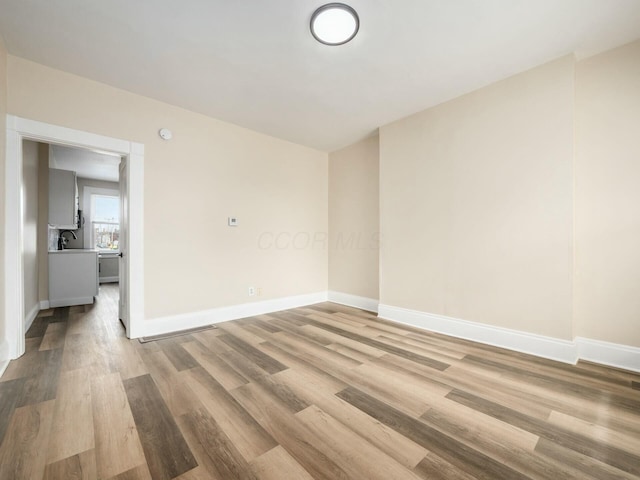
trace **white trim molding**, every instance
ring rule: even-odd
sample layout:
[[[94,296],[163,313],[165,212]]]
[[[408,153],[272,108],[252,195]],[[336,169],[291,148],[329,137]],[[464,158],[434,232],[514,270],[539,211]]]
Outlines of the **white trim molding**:
[[[349,294],[341,292],[329,291],[328,294],[328,301],[335,303],[353,307],[368,311],[377,313],[379,301],[376,299]]]
[[[144,145],[137,143],[18,117],[7,114],[5,178],[5,219],[4,232],[5,240],[4,263],[4,318],[6,319],[5,338],[0,341],[6,340],[9,359],[17,358],[25,352],[24,297],[22,255],[23,233],[22,220],[23,202],[21,191],[23,181],[22,172],[22,144],[24,139],[70,146],[108,151],[127,158],[128,177],[129,239],[129,254],[128,283],[129,335],[138,328],[137,324],[144,321],[144,269],[143,258],[144,252],[143,231]]]
[[[567,363],[574,364],[578,361],[577,350],[574,342],[535,334],[458,319],[450,317],[381,304],[379,308],[379,317],[385,319],[464,339],[517,351]]]
[[[576,337],[575,341],[577,345],[579,358],[582,360],[615,367],[640,373],[640,348],[596,340],[580,337]]]
[[[40,310],[46,310],[50,308],[49,301],[50,300],[42,300],[39,302],[39,306]]]
[[[388,320],[451,336],[533,355],[570,364],[576,364],[578,360],[584,360],[640,373],[640,348],[610,343],[578,337],[573,341],[554,338],[450,317],[392,306],[379,304],[379,317]]]
[[[136,332],[136,337],[152,336],[175,332],[253,316],[271,313],[328,301],[327,291],[273,299],[217,308],[196,312],[169,316],[146,320],[142,322],[141,329]]]

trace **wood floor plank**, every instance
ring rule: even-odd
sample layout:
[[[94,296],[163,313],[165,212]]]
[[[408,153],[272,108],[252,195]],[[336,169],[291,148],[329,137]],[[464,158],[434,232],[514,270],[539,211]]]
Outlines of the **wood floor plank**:
[[[0,384],[4,382],[21,378],[25,378],[31,376],[35,371],[39,370],[43,353],[39,351],[39,346],[42,338],[35,337],[38,341],[37,348],[27,350],[25,354],[18,359],[10,361],[4,373],[0,379]],[[26,339],[26,343],[29,343],[32,339]]]
[[[315,406],[311,406],[295,415],[315,433],[315,446],[326,455],[331,458],[346,472],[353,478],[361,477],[373,480],[387,480],[391,478],[415,479],[419,478],[411,471],[397,462],[383,451],[379,449],[319,408]]]
[[[638,476],[620,470],[608,464],[582,454],[577,451],[561,446],[542,437],[536,447],[536,453],[540,454],[545,461],[558,465],[565,469],[570,468],[574,470],[577,478],[600,480],[628,480],[637,479]]]
[[[67,326],[66,322],[56,322],[54,323],[50,323],[47,327],[44,336],[40,345],[39,350],[50,350],[63,348],[65,339]]]
[[[549,417],[548,422],[553,425],[580,435],[586,435],[594,440],[598,440],[630,453],[640,452],[640,436],[630,435],[583,420],[561,412],[552,411]]]
[[[268,342],[266,342],[258,346],[261,350],[289,366],[299,372],[321,379],[324,391],[335,393],[345,388],[348,385],[336,378],[316,364],[310,362],[301,358],[290,352]]]
[[[574,396],[575,398],[583,400],[588,399],[597,402],[602,398],[603,392],[596,388],[558,377],[551,377],[542,373],[532,370],[527,370],[508,364],[493,361],[485,358],[481,358],[477,356],[469,355],[463,360],[480,364],[484,364],[503,371],[507,374],[515,375],[519,377],[526,376],[528,382],[539,386]],[[640,411],[640,399],[630,396],[624,396],[609,392],[606,394],[608,404],[633,415]]]
[[[149,373],[149,371],[133,343],[124,337],[120,337],[116,340],[111,340],[108,349],[112,357],[111,362],[120,374],[123,380],[143,375]]]
[[[417,363],[439,370],[444,370],[450,365],[443,362],[438,361],[425,356],[416,354],[405,349],[384,343],[350,331],[345,328],[340,328],[327,323],[314,320],[310,320],[311,324],[323,329],[333,332],[337,334],[383,351],[397,355]]]
[[[281,446],[277,446],[255,459],[251,463],[251,467],[255,475],[261,480],[314,480],[308,472]]]
[[[223,330],[224,334],[228,334],[233,336],[238,339],[250,345],[257,345],[266,340],[262,337],[252,333],[248,330],[244,328],[243,322],[247,323],[248,319],[242,319],[237,321],[226,322],[219,324],[219,328]]]
[[[401,348],[419,355],[423,355],[446,364],[450,365],[464,357],[464,355],[460,354],[456,355],[444,354],[434,348],[424,345],[419,342],[403,336],[386,333],[383,335],[377,336],[376,339],[387,344]]]
[[[51,423],[53,407],[53,401],[48,401],[29,405],[15,409],[0,449],[0,479],[40,480],[43,476],[46,462],[47,446]]]
[[[222,341],[247,358],[269,374],[273,374],[286,369],[287,366],[270,357],[238,337],[230,334],[227,334],[217,337]]]
[[[476,478],[434,454],[430,452],[417,464],[413,471],[420,477],[427,480],[473,480]]]
[[[507,425],[499,422],[483,421],[483,416],[476,415],[480,419],[474,419],[472,415],[462,415],[460,419],[457,415],[459,409],[453,409],[449,412],[432,409],[420,417],[423,421],[440,432],[463,443],[473,449],[519,472],[529,478],[578,480],[582,480],[582,475],[577,474],[570,469],[562,468],[548,462],[536,455],[534,451],[538,438],[533,436],[536,441],[531,448],[528,440],[523,449],[522,440],[518,437],[526,437],[526,432],[521,432],[519,436],[516,428],[509,429]],[[506,432],[505,437],[500,435]],[[471,423],[467,420],[471,418]]]
[[[258,318],[254,317],[252,323],[254,325],[260,328],[264,331],[273,334],[282,330],[268,321],[274,317],[264,316],[266,317],[266,321],[258,317]]]
[[[34,366],[30,376],[26,380],[23,388],[21,397],[17,401],[16,406],[21,406],[48,401],[55,398],[60,373],[63,350],[61,349],[41,351],[37,353],[38,361]]]
[[[308,324],[308,319],[304,315],[297,313],[295,309],[289,310],[280,312],[276,312],[271,314],[275,319],[284,319],[291,323],[292,323],[298,326],[303,326]],[[279,324],[274,321],[273,323],[277,325]]]
[[[253,480],[257,479],[246,461],[233,443],[220,427],[207,410],[201,409],[180,416],[179,423],[200,465],[204,466],[213,478],[224,480]]]
[[[90,372],[91,377],[97,377],[103,375],[114,373],[112,365],[108,362],[108,352],[102,352],[95,336],[90,333],[71,333],[68,327],[65,343],[61,370],[66,371],[78,369],[84,369]]]
[[[94,450],[89,450],[68,457],[46,465],[44,475],[44,480],[93,480],[97,478],[97,473],[95,455]]]
[[[604,446],[588,437],[574,433],[527,416],[512,409],[462,391],[455,390],[446,396],[451,399],[485,414],[489,415],[565,447],[635,475],[640,475],[640,455],[635,455],[610,445]]]
[[[220,427],[231,440],[246,461],[250,461],[275,447],[277,443],[264,429],[238,402],[230,393],[207,372],[201,366],[184,373],[187,383],[198,396],[213,418]]]
[[[187,412],[201,407],[202,403],[189,386],[183,379],[162,350],[145,352],[142,356],[146,368],[151,374],[167,406],[175,418]]]
[[[318,336],[324,337],[330,344],[337,343],[342,344],[360,352],[371,357],[379,357],[388,353],[387,352],[351,339],[327,330],[322,329],[314,325],[306,325],[298,329],[298,331],[306,332],[307,334],[312,333]]]
[[[289,388],[284,385],[280,384],[276,381],[257,365],[238,352],[234,351],[229,351],[224,354],[224,361],[228,364],[230,368],[236,368],[255,383],[265,390],[275,400],[279,401],[282,405],[293,413],[297,412],[309,406],[295,395]]]
[[[15,409],[18,401],[22,396],[23,389],[26,378],[23,377],[0,383],[0,444],[1,444]]]
[[[181,343],[179,343],[173,339],[166,340],[162,340],[158,342],[161,346],[168,359],[172,362],[177,370],[180,371],[199,366],[198,362],[183,348]]]
[[[233,390],[233,395],[243,406],[298,463],[316,480],[348,479],[349,475],[329,457],[317,448],[315,444],[315,435],[309,428],[299,422],[292,421],[296,419],[291,412],[273,401],[263,390],[253,384],[248,384]]]
[[[228,390],[231,390],[249,382],[249,380],[234,369],[229,367],[220,357],[206,347],[199,341],[185,343],[182,345],[198,362],[205,370]]]
[[[363,364],[361,362],[336,352],[332,351],[305,338],[303,336],[284,331],[273,335],[273,337],[270,343],[292,352],[297,356],[309,362],[325,366],[329,369],[340,370],[346,369]]]
[[[181,475],[173,480],[217,480],[219,477],[215,477],[210,473],[199,463],[199,466]]]
[[[336,342],[325,346],[329,349],[351,358],[362,363],[369,362],[378,357],[376,357],[363,353],[360,350],[352,348],[342,343]],[[381,352],[381,355],[384,355],[384,352]]]
[[[150,472],[148,466],[145,464],[133,468],[127,471],[110,478],[109,480],[155,480],[155,477],[152,477]]]
[[[169,480],[197,466],[195,459],[151,376],[148,374],[128,379],[123,381],[124,386],[131,410],[138,432],[148,467],[154,480]]]
[[[50,322],[50,319],[42,317],[40,318],[36,318],[27,332],[26,331],[25,337],[28,338],[43,337]]]
[[[102,478],[109,478],[124,472],[146,462],[143,450],[125,391],[119,373],[114,373],[92,378],[91,393],[94,424],[96,461],[98,476]]]
[[[293,370],[288,370],[277,374],[278,379],[290,386],[298,395],[309,403],[317,406],[378,448],[393,458],[399,463],[410,469],[415,467],[427,453],[426,449],[400,434],[394,430],[372,418],[350,404],[336,397],[332,391],[326,391],[321,380],[306,373]]]
[[[350,403],[376,419],[382,422],[464,471],[480,479],[490,480],[495,478],[526,479],[526,476],[446,435],[420,421],[401,412],[352,387],[348,388],[338,393],[337,396]]]
[[[278,326],[281,331],[285,331],[302,337],[308,340],[316,343],[322,346],[325,346],[334,342],[334,341],[328,333],[330,333],[316,328],[310,329],[308,324],[300,325],[288,319],[277,318],[273,320],[273,324]]]
[[[91,394],[91,379],[88,372],[83,370],[73,370],[66,372],[62,372],[59,382],[56,396],[52,422],[51,432],[48,445],[47,463],[53,463],[95,448],[95,443]],[[75,428],[70,430],[69,426],[74,424]]]

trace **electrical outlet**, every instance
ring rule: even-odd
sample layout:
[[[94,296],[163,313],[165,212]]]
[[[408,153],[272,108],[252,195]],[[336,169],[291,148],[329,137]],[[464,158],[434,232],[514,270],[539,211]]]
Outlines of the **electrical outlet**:
[[[251,296],[255,296],[256,294],[256,288],[251,286],[248,289],[248,295]]]
[[[262,294],[262,289],[261,287],[257,287],[256,292],[257,296],[261,296]]]

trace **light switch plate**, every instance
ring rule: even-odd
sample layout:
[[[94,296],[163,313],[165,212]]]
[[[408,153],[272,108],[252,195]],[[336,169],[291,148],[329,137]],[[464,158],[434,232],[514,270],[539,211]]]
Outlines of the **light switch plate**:
[[[228,217],[228,225],[231,226],[238,226],[238,221],[237,217]]]

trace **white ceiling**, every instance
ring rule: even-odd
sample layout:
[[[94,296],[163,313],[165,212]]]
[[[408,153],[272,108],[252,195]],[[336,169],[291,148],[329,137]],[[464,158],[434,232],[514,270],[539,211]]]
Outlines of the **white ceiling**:
[[[367,136],[382,125],[571,52],[584,57],[640,38],[640,0],[348,0],[359,13],[361,24],[358,36],[345,46],[329,47],[315,41],[307,28],[312,12],[329,0],[63,0],[0,0],[0,29],[9,53],[284,139],[330,152]]]
[[[115,182],[119,182],[119,171],[120,157],[116,155],[90,151],[85,149],[69,147],[57,145],[52,145],[51,154],[49,162],[49,167],[64,170],[76,171],[77,177],[97,180],[101,180]]]

